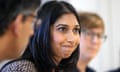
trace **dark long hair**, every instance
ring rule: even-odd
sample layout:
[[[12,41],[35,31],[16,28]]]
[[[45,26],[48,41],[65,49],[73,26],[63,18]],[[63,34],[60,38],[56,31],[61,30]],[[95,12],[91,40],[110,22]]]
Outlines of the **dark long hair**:
[[[61,70],[63,72],[74,72],[73,70],[75,66],[76,69],[77,60],[78,62],[79,52],[79,45],[69,58],[65,59],[64,59],[60,62],[58,66],[56,66],[55,62],[54,64],[53,58],[50,42],[51,38],[50,40],[50,27],[55,23],[57,19],[61,17],[63,14],[67,14],[70,13],[74,14],[79,24],[80,24],[79,22],[79,18],[74,8],[69,4],[65,2],[61,1],[60,2],[54,1],[50,1],[46,3],[39,9],[39,10],[37,14],[38,18],[42,20],[41,24],[40,25],[36,30],[36,31],[29,44],[28,48],[24,54],[23,56],[24,58],[28,58],[30,61],[30,59],[34,62],[36,67],[39,70],[37,71],[46,72],[52,72],[52,71],[54,68],[56,72]]]

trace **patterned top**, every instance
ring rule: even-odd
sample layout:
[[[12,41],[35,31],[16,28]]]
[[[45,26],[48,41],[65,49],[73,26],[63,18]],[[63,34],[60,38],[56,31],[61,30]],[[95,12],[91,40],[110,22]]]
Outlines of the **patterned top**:
[[[37,71],[34,64],[30,61],[26,60],[15,60],[17,61],[13,61],[8,63],[4,66],[3,67],[0,72],[37,72]]]

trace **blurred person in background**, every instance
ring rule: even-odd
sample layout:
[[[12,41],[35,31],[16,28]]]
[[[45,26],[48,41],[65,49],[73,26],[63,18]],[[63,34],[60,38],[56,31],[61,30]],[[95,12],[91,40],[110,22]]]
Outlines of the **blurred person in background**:
[[[98,14],[90,12],[82,12],[84,13],[79,13],[81,26],[81,30],[80,43],[80,55],[79,60],[77,66],[79,71],[82,72],[95,72],[95,70],[91,69],[93,68],[88,67],[88,63],[96,56],[100,49],[100,47],[103,42],[104,40],[105,42],[106,36],[104,33],[105,28],[104,27],[104,23],[102,19]]]

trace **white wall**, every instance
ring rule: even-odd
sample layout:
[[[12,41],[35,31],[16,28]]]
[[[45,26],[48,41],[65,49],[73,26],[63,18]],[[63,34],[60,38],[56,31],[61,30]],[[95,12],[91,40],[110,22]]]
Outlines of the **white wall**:
[[[114,65],[117,66],[119,64],[120,67],[120,10],[119,6],[120,8],[120,0],[113,0],[115,1],[112,0],[112,20],[113,34],[113,40],[114,44],[113,42],[114,50],[113,48],[114,55],[113,60],[114,58]],[[118,58],[118,54],[119,56],[119,60],[116,58]],[[119,52],[119,53],[117,52],[118,50]],[[118,61],[119,61],[119,63],[117,63]]]

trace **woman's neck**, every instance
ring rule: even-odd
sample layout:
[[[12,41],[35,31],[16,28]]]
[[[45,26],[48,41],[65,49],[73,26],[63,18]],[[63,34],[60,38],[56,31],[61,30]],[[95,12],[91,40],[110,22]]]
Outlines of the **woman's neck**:
[[[55,62],[56,66],[57,65],[60,63],[61,59],[62,58],[56,57],[55,56],[53,61]]]
[[[55,55],[53,60],[56,65],[57,66],[58,66],[61,60],[61,58],[57,57],[55,57]],[[55,72],[55,68],[54,68],[52,72]]]

